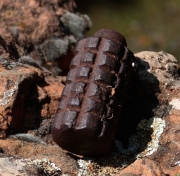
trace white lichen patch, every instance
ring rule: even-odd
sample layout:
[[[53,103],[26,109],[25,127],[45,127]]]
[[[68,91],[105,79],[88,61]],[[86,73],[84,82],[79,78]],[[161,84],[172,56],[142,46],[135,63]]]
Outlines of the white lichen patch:
[[[172,105],[172,107],[173,109],[180,110],[180,99],[174,99],[168,104]]]
[[[0,99],[0,104],[1,106],[5,105],[9,103],[10,99],[15,92],[17,91],[17,87],[15,86],[14,88],[7,91],[3,93],[3,97],[4,98]]]
[[[108,166],[108,163],[111,163],[110,158],[105,158],[104,162],[103,160],[104,166],[100,166],[102,165],[100,164],[94,159],[82,159],[78,160],[79,168],[78,176],[99,176],[110,175],[112,176],[118,174],[120,171],[120,167],[115,168],[109,164]],[[117,160],[115,161],[114,159],[115,163]],[[114,155],[113,157],[115,157]]]
[[[43,160],[37,159],[35,160],[33,160],[32,163],[42,169],[45,175],[50,176],[58,176],[62,174],[62,172],[60,168],[55,165],[55,164],[51,162],[47,159],[41,159]]]
[[[166,127],[165,120],[163,120],[160,118],[153,118],[148,121],[147,122],[146,124],[142,125],[141,126],[141,122],[138,126],[140,128],[142,127],[143,129],[147,128],[148,129],[149,127],[152,128],[152,132],[151,139],[152,137],[151,141],[147,144],[147,148],[136,157],[143,157],[151,155],[156,151],[157,151],[157,150],[159,146],[159,139],[161,135],[162,134],[165,127]],[[151,124],[150,126],[148,125]],[[152,125],[151,123],[152,121]]]
[[[138,124],[137,129],[137,133],[134,133],[129,139],[129,147],[126,149],[123,148],[121,142],[117,140],[115,142],[114,148],[112,153],[102,157],[94,158],[86,158],[78,160],[79,167],[79,171],[78,176],[88,176],[105,175],[109,175],[114,176],[120,173],[121,170],[126,167],[132,163],[138,158],[148,156],[154,153],[158,149],[159,145],[159,139],[166,125],[165,126],[165,121],[160,118],[155,117],[148,120],[144,119]],[[143,151],[140,153],[138,152]]]
[[[89,164],[90,166],[91,161],[89,160],[85,160],[79,159],[78,161],[79,169],[78,176],[83,176],[88,174],[88,170],[87,172],[88,169]]]

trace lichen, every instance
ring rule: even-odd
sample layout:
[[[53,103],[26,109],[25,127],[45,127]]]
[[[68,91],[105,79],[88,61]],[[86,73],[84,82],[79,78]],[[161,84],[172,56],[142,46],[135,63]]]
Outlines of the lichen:
[[[49,39],[51,40],[47,40],[41,47],[42,52],[45,57],[46,60],[51,61],[52,61],[65,54],[66,54],[66,53],[68,49],[68,40],[56,39]]]
[[[85,176],[106,175],[114,175],[119,174],[122,169],[126,167],[132,163],[138,158],[144,157],[153,154],[158,149],[159,145],[159,139],[166,125],[165,126],[165,121],[160,118],[155,117],[150,119],[149,120],[145,119],[142,120],[137,127],[137,133],[134,133],[129,139],[129,145],[128,149],[123,149],[121,142],[117,140],[115,141],[115,145],[113,151],[113,152],[108,155],[98,158],[85,158],[78,160],[79,168],[79,172],[78,176]],[[147,145],[145,138],[150,135],[151,133],[151,140]],[[141,153],[138,152],[142,151]]]
[[[0,104],[1,106],[5,105],[9,103],[10,99],[15,92],[17,91],[17,87],[15,86],[14,88],[7,91],[3,93],[3,97],[4,98],[0,99]]]
[[[89,160],[85,160],[79,159],[78,161],[79,169],[78,176],[87,175],[88,173],[87,168],[88,170],[88,165],[92,162]]]
[[[152,133],[151,137],[152,139],[147,145],[146,149],[137,156],[138,157],[143,157],[151,155],[156,151],[157,151],[157,150],[159,146],[159,139],[161,135],[162,134],[165,127],[166,127],[165,120],[163,120],[160,118],[151,118],[148,122],[147,120],[147,124],[143,125],[142,124],[142,128],[147,129],[152,128],[153,133]],[[140,128],[140,125],[139,126]]]
[[[68,13],[66,13],[60,18],[66,28],[69,29],[70,32],[78,39],[82,39],[84,36],[85,31],[92,26],[92,23],[90,19],[87,15],[73,14],[75,13],[66,12]]]
[[[14,62],[10,61],[5,58],[1,56],[0,57],[0,64],[7,69],[10,70],[15,67],[17,66],[21,66],[22,64],[18,62]]]
[[[66,37],[62,39],[58,38],[52,38],[44,42],[40,47],[40,49],[44,57],[47,61],[52,61],[50,62],[54,61],[60,57],[66,54],[67,54],[69,47],[71,44],[75,44],[76,40],[74,40],[70,37]]]
[[[31,134],[22,133],[18,133],[20,134],[11,135],[8,137],[15,139],[23,140],[24,141],[38,143],[42,144],[46,144],[43,140]]]
[[[62,172],[60,168],[55,165],[55,164],[51,162],[47,159],[40,159],[42,160],[38,159],[36,159],[32,161],[33,164],[37,166],[41,169],[42,169],[45,175],[50,176],[57,176],[61,175]]]

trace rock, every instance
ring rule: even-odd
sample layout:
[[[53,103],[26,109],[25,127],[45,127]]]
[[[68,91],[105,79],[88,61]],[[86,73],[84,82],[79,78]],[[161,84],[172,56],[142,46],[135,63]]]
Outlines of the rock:
[[[152,160],[146,158],[144,159],[138,159],[132,164],[128,167],[123,170],[120,175],[121,176],[137,176],[141,175],[154,176],[166,176],[166,174],[162,171],[160,167],[158,167],[158,163]]]
[[[0,68],[0,79],[1,83],[0,88],[0,122],[1,120],[0,129],[0,137],[2,138],[6,136],[6,132],[13,133],[26,132],[29,130],[36,129],[39,127],[40,121],[44,118],[50,118],[55,113],[57,106],[59,102],[60,95],[64,86],[61,82],[60,78],[56,78],[46,75],[45,77],[40,69],[28,65],[22,64],[18,62],[10,62],[5,59],[1,58]],[[6,68],[1,63],[6,62]]]
[[[11,139],[7,139],[5,140],[0,140],[0,145],[3,152],[4,153],[0,155],[0,174],[4,176],[7,174],[11,175],[11,173],[22,175],[26,173],[28,175],[37,175],[41,174],[44,175],[49,175],[58,176],[62,174],[60,173],[67,174],[70,176],[76,175],[78,171],[78,168],[75,160],[71,158],[65,153],[62,149],[55,145],[46,145],[38,143],[32,142],[23,141]],[[33,172],[34,174],[31,173]]]
[[[18,1],[2,0],[0,3],[0,79],[1,82],[0,87],[0,175],[4,176],[9,175],[69,175],[77,175],[78,171],[78,166],[76,161],[60,148],[53,143],[51,135],[51,124],[59,102],[61,93],[64,86],[64,77],[56,76],[65,74],[68,69],[72,56],[73,49],[76,42],[83,37],[85,33],[91,26],[91,22],[88,16],[76,12],[76,5],[74,0],[51,0],[53,1],[44,0]]]
[[[4,65],[4,66],[8,66],[8,62],[10,59],[13,60],[18,60],[18,58],[22,56],[24,53],[24,52],[23,48],[18,45],[13,38],[13,37],[8,31],[6,27],[5,25],[3,29],[2,27],[2,31],[0,27],[0,32],[4,34],[3,37],[1,34],[0,37],[0,63]],[[6,60],[3,59],[6,58]]]
[[[75,156],[64,151],[53,142],[50,132],[54,114],[58,105],[64,84],[64,77],[53,77],[49,70],[63,68],[65,71],[72,54],[71,47],[79,38],[83,37],[85,30],[90,23],[88,17],[74,13],[74,6],[72,1],[58,5],[56,1],[41,1],[41,8],[39,3],[34,0],[25,2],[24,9],[21,8],[23,14],[29,15],[28,25],[32,23],[37,22],[37,29],[33,27],[30,31],[23,29],[23,25],[8,28],[16,21],[7,21],[12,15],[18,13],[11,6],[7,6],[8,1],[4,1],[0,2],[0,9],[4,9],[2,15],[5,20],[0,24],[0,28],[4,35],[0,37],[0,139],[0,161],[0,175],[7,175],[11,173],[21,175],[90,175],[117,175],[121,176],[140,175],[176,175],[180,173],[180,110],[179,106],[180,102],[180,80],[179,82],[180,69],[176,59],[171,55],[164,52],[142,52],[135,54],[139,63],[137,73],[133,76],[127,98],[125,102],[122,115],[119,124],[119,129],[116,140],[111,153],[103,157],[95,158],[88,158],[81,156]],[[51,27],[47,28],[43,27],[45,24],[36,21],[44,18],[48,21],[49,17],[56,19],[51,21]],[[63,37],[60,35],[62,31],[55,30],[59,21],[64,25],[65,32]],[[39,16],[34,17],[27,7],[29,5],[39,11]],[[18,10],[21,2],[14,0],[14,5]],[[21,20],[25,23],[24,16],[16,16]],[[70,12],[63,10],[60,6],[69,9]],[[58,13],[57,17],[53,17],[54,13]],[[52,71],[57,75],[60,71]],[[54,4],[54,9],[48,6]],[[44,29],[41,32],[39,28],[40,26]],[[39,50],[42,56],[38,56]],[[34,30],[37,30],[37,36]],[[65,61],[64,65],[61,63]]]
[[[111,153],[103,157],[95,158],[88,158],[71,154],[64,151],[53,142],[50,132],[51,124],[59,102],[63,87],[64,77],[53,77],[51,72],[55,75],[65,74],[71,58],[74,45],[79,39],[83,37],[85,32],[91,25],[90,20],[88,16],[76,13],[76,8],[73,0],[54,0],[50,1],[44,0],[19,1],[1,0],[0,5],[0,74],[0,154],[0,174],[4,176],[12,173],[18,175],[95,175],[114,175],[125,176],[146,175],[150,176],[159,175],[176,175],[180,174],[180,99],[180,69],[176,59],[171,55],[164,52],[150,52],[146,51],[135,54],[139,63],[137,73],[133,76],[127,98],[125,102],[119,124],[119,129],[116,140]]]
[[[13,57],[11,52],[10,55],[17,60],[19,59],[23,60],[22,56],[27,56],[31,59],[35,60],[35,63],[41,66],[46,68],[56,75],[65,74],[68,69],[72,54],[73,49],[76,42],[83,37],[85,33],[92,25],[90,20],[88,16],[76,12],[76,5],[74,0],[54,0],[50,1],[46,0],[38,1],[40,0],[28,0],[22,1],[14,0],[13,2],[10,0],[1,0],[0,5],[0,35],[0,43],[7,41],[11,44],[9,47],[13,48]],[[24,53],[19,54],[16,52],[17,44],[19,48],[21,48]],[[9,50],[6,47],[5,50]]]
[[[180,112],[178,109],[178,99],[180,96],[179,75],[180,71],[179,66],[176,59],[171,55],[164,52],[158,52],[160,53],[152,52],[141,52],[136,54],[136,57],[140,58],[141,65],[148,70],[148,73],[143,69],[138,72],[139,79],[148,81],[152,84],[158,84],[159,89],[156,93],[158,100],[158,105],[154,112],[154,117],[155,119],[159,118],[166,123],[164,123],[164,127],[156,131],[156,135],[162,130],[158,140],[154,140],[155,137],[152,132],[151,136],[151,141],[147,144],[147,148],[138,155],[140,158],[123,170],[121,172],[120,176],[126,174],[130,172],[134,174],[141,175],[175,175],[180,173],[179,161],[180,159],[179,155],[180,147],[179,143],[180,141],[180,136],[178,136],[178,133],[180,125],[180,119],[179,121]],[[151,152],[154,146],[157,146],[153,153],[148,151],[151,147]],[[157,78],[158,82],[150,75],[153,74]],[[155,86],[151,87],[151,91],[155,91]],[[161,127],[159,123],[157,127]],[[154,141],[154,144],[151,142]]]
[[[130,93],[125,103],[124,111],[121,117],[119,128],[118,138],[120,141],[116,140],[112,153],[103,157],[95,158],[83,158],[78,160],[79,168],[79,175],[108,175],[125,176],[146,175],[150,176],[161,175],[176,175],[180,174],[180,144],[180,132],[180,113],[178,104],[180,97],[179,71],[180,71],[177,61],[173,56],[164,52],[150,52],[146,51],[135,54],[139,62],[137,73],[132,80],[132,85],[128,92]]]
[[[41,67],[23,63],[4,58],[6,54],[10,57],[8,50],[3,50],[3,55],[0,59],[0,77],[1,81],[0,90],[0,132],[1,138],[8,137],[0,140],[0,175],[7,175],[13,172],[17,174],[36,175],[64,175],[114,175],[125,176],[146,175],[150,176],[159,175],[176,175],[180,173],[180,118],[179,103],[180,101],[179,66],[175,58],[171,55],[164,52],[141,52],[136,54],[139,63],[137,73],[133,76],[130,89],[128,91],[129,96],[127,97],[120,120],[119,129],[116,140],[111,153],[105,156],[96,158],[88,158],[69,154],[54,143],[50,134],[51,123],[58,104],[63,87],[64,77],[54,77]],[[17,48],[18,53],[22,52]],[[18,166],[15,169],[14,165]]]

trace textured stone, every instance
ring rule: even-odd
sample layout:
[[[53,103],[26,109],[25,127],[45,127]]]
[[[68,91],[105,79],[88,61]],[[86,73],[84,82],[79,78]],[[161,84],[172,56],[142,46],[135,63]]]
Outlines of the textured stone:
[[[137,75],[134,75],[128,97],[125,106],[119,129],[119,133],[117,137],[122,142],[116,141],[111,153],[105,156],[96,158],[89,158],[78,156],[69,155],[59,147],[55,145],[50,134],[50,128],[52,121],[63,87],[64,78],[60,77],[54,78],[46,71],[36,67],[2,58],[0,58],[0,77],[1,81],[0,102],[0,119],[1,137],[5,137],[7,132],[10,134],[6,140],[0,140],[1,156],[0,175],[9,174],[12,168],[14,173],[20,174],[18,170],[14,168],[14,164],[17,164],[18,168],[28,175],[34,175],[48,173],[47,167],[55,173],[56,169],[67,175],[114,175],[125,176],[146,175],[150,176],[161,175],[176,175],[180,173],[180,118],[180,113],[178,104],[180,98],[179,67],[177,62],[173,56],[163,52],[142,52],[136,54],[137,60],[139,57],[139,63]],[[22,134],[11,134],[19,131]],[[72,158],[80,158],[77,161]],[[56,166],[54,170],[50,168]],[[8,165],[5,170],[5,164]]]
[[[129,91],[129,96],[125,105],[126,106],[121,121],[119,136],[121,143],[117,140],[114,147],[109,155],[97,158],[84,158],[78,160],[79,166],[79,175],[110,175],[125,176],[146,175],[151,176],[162,175],[176,175],[180,174],[180,151],[179,146],[180,137],[179,133],[180,121],[180,112],[177,104],[180,97],[179,73],[180,69],[176,59],[171,55],[164,52],[150,52],[146,51],[135,54],[135,55],[139,61],[137,76],[135,76],[132,81],[132,86]]]
[[[122,171],[120,172],[122,173],[118,175],[121,176],[137,176],[141,175],[146,176],[166,176],[166,175],[161,169],[158,165],[158,163],[153,161],[149,159],[137,159],[135,162],[128,167],[126,168]]]
[[[77,175],[78,168],[75,160],[69,157],[62,149],[55,145],[48,145],[32,142],[23,141],[11,139],[7,139],[5,140],[0,140],[0,146],[3,152],[4,153],[0,155],[0,174],[4,175],[5,176],[5,172],[9,174],[13,171],[15,174],[19,170],[27,171],[28,167],[32,172],[32,168],[30,169],[30,165],[33,165],[35,174],[47,171],[47,169],[51,170],[61,170],[63,174],[73,175]],[[51,167],[46,166],[47,168],[46,170],[44,165],[51,165],[52,169],[49,168]],[[16,163],[17,167],[15,168],[14,166]],[[32,174],[28,173],[29,176]],[[48,175],[52,175],[54,174],[50,174]]]
[[[0,43],[9,41],[10,45],[9,48],[13,49],[14,52],[9,54],[14,58],[23,60],[22,56],[28,56],[30,61],[32,58],[35,62],[35,63],[43,67],[45,67],[56,75],[62,74],[63,71],[67,71],[70,62],[73,49],[76,42],[83,37],[85,33],[91,26],[91,22],[88,16],[76,12],[76,5],[74,0],[54,0],[50,1],[46,0],[38,1],[40,0],[27,0],[23,1],[15,0],[1,0],[0,5],[0,37]],[[15,48],[22,49],[23,53],[15,52]],[[2,48],[7,51],[8,48]]]
[[[1,138],[6,136],[6,132],[12,133],[23,132],[27,131],[31,129],[38,129],[41,119],[46,118],[50,118],[55,113],[59,100],[59,96],[62,91],[63,85],[60,78],[55,78],[48,76],[44,76],[40,69],[28,65],[22,64],[18,62],[12,62],[8,61],[5,68],[2,63],[0,66],[0,79],[1,83],[0,88],[0,122],[1,120],[0,129],[0,136]],[[9,67],[9,69],[6,68]]]
[[[0,137],[3,138],[9,134],[8,138],[0,141],[0,175],[10,175],[10,173],[32,175],[48,175],[49,170],[61,172],[67,175],[114,175],[125,176],[146,175],[150,176],[161,175],[176,175],[180,174],[180,115],[179,107],[180,93],[180,70],[176,59],[171,55],[164,52],[150,52],[146,51],[135,54],[139,62],[138,73],[132,79],[132,85],[128,91],[129,95],[126,100],[123,115],[120,121],[117,137],[120,141],[116,140],[114,147],[109,155],[97,158],[88,158],[81,156],[69,155],[59,147],[55,145],[51,138],[50,131],[51,123],[59,101],[62,90],[64,79],[61,77],[54,78],[49,71],[56,75],[59,75],[66,71],[72,57],[72,51],[77,40],[83,37],[85,32],[91,25],[90,19],[85,15],[76,13],[76,6],[73,0],[51,0],[53,1],[44,0],[40,1],[36,0],[27,1],[12,0],[0,0],[0,7],[0,83]],[[81,158],[76,161],[72,158]]]

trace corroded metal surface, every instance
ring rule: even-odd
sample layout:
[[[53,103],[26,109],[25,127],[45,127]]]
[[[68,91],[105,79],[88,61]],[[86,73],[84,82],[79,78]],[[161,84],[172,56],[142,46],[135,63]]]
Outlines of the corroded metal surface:
[[[97,32],[91,37],[79,41],[74,52],[74,56],[70,65],[70,70],[67,76],[66,85],[62,93],[61,100],[54,121],[52,128],[52,134],[55,142],[64,149],[77,154],[88,155],[93,156],[105,154],[110,150],[112,142],[114,141],[114,137],[117,130],[118,119],[120,118],[121,109],[131,75],[132,72],[136,64],[135,58],[133,54],[126,46],[127,46],[125,38],[117,32],[104,29]]]

